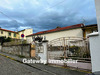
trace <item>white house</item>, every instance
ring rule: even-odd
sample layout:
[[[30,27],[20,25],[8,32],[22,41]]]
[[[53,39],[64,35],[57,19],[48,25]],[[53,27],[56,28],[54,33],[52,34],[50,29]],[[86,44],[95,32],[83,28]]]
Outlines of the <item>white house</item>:
[[[36,33],[26,36],[27,38],[28,43],[31,43],[32,41],[32,36],[38,36],[36,35],[43,37],[45,36],[47,40],[51,41],[52,40],[63,37],[83,37],[83,33],[82,26],[83,28],[84,24],[78,24],[76,25],[69,26],[65,27],[61,27],[57,28],[51,30],[43,31]]]

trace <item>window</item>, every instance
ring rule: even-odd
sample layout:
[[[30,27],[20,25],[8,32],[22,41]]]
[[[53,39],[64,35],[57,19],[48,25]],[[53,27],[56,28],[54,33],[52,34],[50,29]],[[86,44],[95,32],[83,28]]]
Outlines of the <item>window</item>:
[[[16,34],[14,32],[14,37],[16,37]]]
[[[1,34],[3,34],[3,31],[1,31]]]
[[[11,36],[11,33],[9,31],[9,36]]]

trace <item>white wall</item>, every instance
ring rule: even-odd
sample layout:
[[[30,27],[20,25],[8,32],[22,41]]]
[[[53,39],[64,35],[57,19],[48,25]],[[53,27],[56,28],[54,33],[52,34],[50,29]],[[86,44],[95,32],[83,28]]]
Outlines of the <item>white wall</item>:
[[[46,40],[50,40],[49,41],[59,38],[64,37],[83,37],[83,32],[81,28],[75,28],[77,29],[73,29],[62,31],[50,33],[40,35],[44,37],[45,36],[46,36]],[[28,43],[32,42],[32,36],[30,36],[28,37],[27,38]]]
[[[43,43],[42,43],[44,51],[43,49],[43,53],[38,53],[38,55],[40,58],[40,60],[45,60],[47,62],[44,64],[47,64],[48,60],[47,54],[48,56],[47,51],[47,42]]]
[[[92,72],[100,71],[100,0],[95,0],[96,9],[97,21],[98,25],[98,29],[99,33],[94,33],[90,34],[90,39],[89,37],[90,43],[90,50],[91,54],[92,66]],[[99,34],[99,35],[98,36],[98,34]]]
[[[98,36],[93,36],[89,38],[90,42],[90,50],[91,54],[92,66],[92,72],[99,71],[100,71],[100,37]]]
[[[33,39],[32,41],[32,36],[28,37],[26,37],[27,43],[32,43]]]
[[[46,39],[50,41],[61,37],[83,37],[82,29],[80,28],[76,28],[78,29],[74,29],[63,31],[62,31],[51,33],[45,34],[41,36],[46,36]]]

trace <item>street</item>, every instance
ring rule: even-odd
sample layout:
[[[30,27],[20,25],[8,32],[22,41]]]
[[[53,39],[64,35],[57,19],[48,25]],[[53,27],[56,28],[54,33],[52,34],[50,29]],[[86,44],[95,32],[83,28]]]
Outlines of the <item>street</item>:
[[[45,75],[51,75],[51,74],[38,70],[34,68],[32,68],[26,65],[20,63],[7,58],[0,55],[0,75],[42,75],[40,74]]]
[[[0,75],[42,75],[40,74],[45,75],[84,75],[86,74],[81,72],[69,70],[61,68],[44,65],[34,64],[31,65],[41,68],[40,69],[33,67],[29,66],[25,64],[20,63],[16,61],[10,59],[2,56],[0,54]]]

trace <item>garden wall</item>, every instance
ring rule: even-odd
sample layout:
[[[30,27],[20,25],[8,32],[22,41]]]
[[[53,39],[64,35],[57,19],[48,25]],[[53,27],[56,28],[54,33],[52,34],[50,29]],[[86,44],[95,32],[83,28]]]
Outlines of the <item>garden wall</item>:
[[[8,53],[15,55],[19,55],[27,57],[30,57],[31,45],[29,44],[22,44],[24,45],[20,44],[18,45],[7,45],[9,46],[5,45],[7,46],[2,46],[2,50],[0,51]]]

